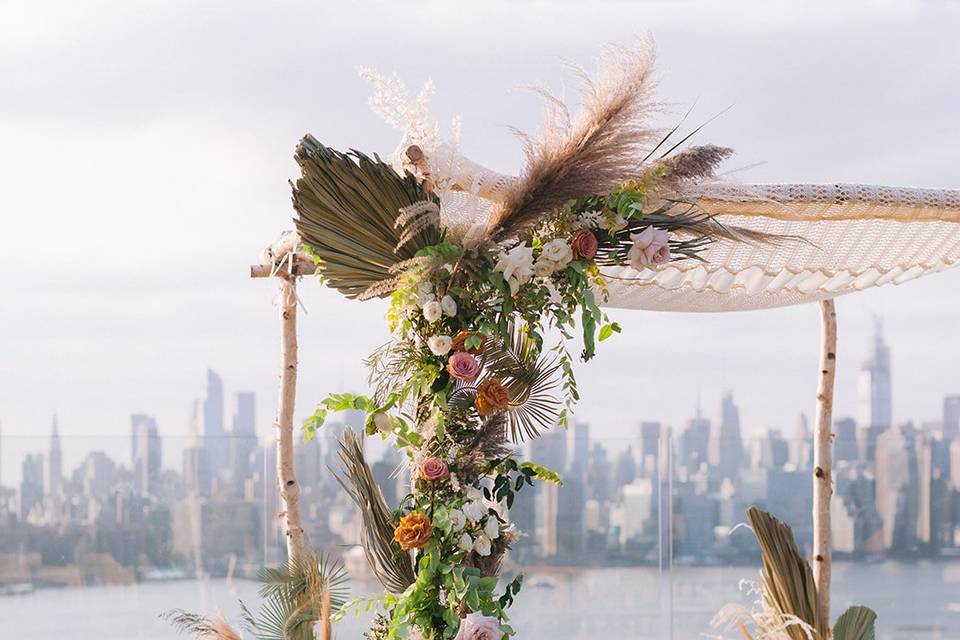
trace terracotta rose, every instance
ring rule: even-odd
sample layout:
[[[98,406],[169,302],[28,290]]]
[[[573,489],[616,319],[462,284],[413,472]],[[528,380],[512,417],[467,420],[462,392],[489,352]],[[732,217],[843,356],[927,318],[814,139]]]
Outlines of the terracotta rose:
[[[509,392],[500,380],[491,378],[483,381],[477,388],[475,403],[478,413],[482,416],[486,416],[506,410],[509,406],[510,398]]]
[[[572,236],[569,243],[575,257],[590,260],[594,258],[597,252],[598,246],[598,241],[595,235],[590,231],[586,229],[581,229]]]
[[[402,517],[394,533],[394,539],[401,547],[405,551],[412,549],[425,547],[433,535],[433,528],[427,515],[420,513],[411,513]]]

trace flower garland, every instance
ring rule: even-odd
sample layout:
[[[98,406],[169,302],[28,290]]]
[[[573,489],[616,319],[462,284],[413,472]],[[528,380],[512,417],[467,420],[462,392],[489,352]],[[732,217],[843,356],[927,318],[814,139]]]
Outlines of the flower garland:
[[[338,393],[325,399],[305,427],[310,438],[330,411],[352,408],[367,411],[367,434],[390,438],[405,453],[412,469],[411,491],[391,515],[393,534],[380,553],[367,549],[371,563],[399,555],[411,559],[416,578],[400,593],[388,593],[383,600],[385,616],[370,634],[378,639],[411,637],[495,640],[514,634],[506,612],[522,585],[522,574],[499,590],[497,573],[503,556],[521,533],[508,521],[507,512],[517,493],[537,480],[560,483],[557,473],[510,455],[510,440],[517,441],[563,423],[578,394],[566,342],[580,326],[584,361],[594,356],[596,344],[621,330],[599,308],[607,292],[599,264],[629,264],[637,268],[655,267],[676,257],[689,257],[697,245],[674,239],[667,229],[656,224],[658,210],[648,211],[645,189],[652,176],[618,185],[607,195],[573,201],[524,236],[487,247],[469,248],[446,240],[440,228],[440,242],[420,249],[397,277],[387,317],[394,340],[369,359],[373,392],[369,397]],[[547,350],[544,335],[553,328],[564,338]]]

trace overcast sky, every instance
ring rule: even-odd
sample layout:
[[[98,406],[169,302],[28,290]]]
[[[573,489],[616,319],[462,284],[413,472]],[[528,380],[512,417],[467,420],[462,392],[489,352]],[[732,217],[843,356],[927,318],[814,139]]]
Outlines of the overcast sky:
[[[59,413],[70,468],[91,447],[128,456],[129,413],[153,413],[170,444],[188,432],[191,399],[200,395],[207,365],[224,376],[228,392],[257,391],[259,430],[268,434],[274,408],[279,344],[272,282],[248,279],[248,266],[291,219],[288,179],[297,177],[292,149],[306,131],[335,148],[390,152],[399,136],[366,109],[367,85],[355,75],[359,65],[399,72],[412,90],[431,77],[437,86],[433,112],[442,123],[461,114],[466,155],[503,172],[518,172],[522,157],[509,125],[536,130],[541,106],[519,87],[538,83],[574,95],[564,59],[589,67],[603,45],[651,33],[657,42],[661,98],[674,106],[662,119],[668,124],[696,101],[691,123],[733,106],[698,137],[738,150],[728,168],[766,163],[736,175],[742,181],[858,182],[910,186],[960,187],[960,5],[953,3],[814,4],[679,2],[442,3],[438,4],[366,3],[335,12],[342,2],[0,2],[0,400],[6,482],[18,477],[22,451],[44,448],[52,414]],[[635,422],[655,418],[679,427],[693,413],[699,392],[707,415],[716,418],[722,389],[733,388],[748,433],[775,426],[792,431],[798,413],[814,408],[818,311],[808,306],[750,313],[694,315],[613,311],[624,328],[581,373],[581,415],[602,436],[628,435]],[[893,356],[895,419],[938,419],[943,394],[960,391],[958,324],[960,320],[960,270],[838,300],[841,336],[836,414],[854,412],[856,371],[868,345],[872,314],[882,315]],[[361,358],[386,338],[382,304],[349,302],[314,282],[304,282],[298,415],[329,391],[364,389]]]

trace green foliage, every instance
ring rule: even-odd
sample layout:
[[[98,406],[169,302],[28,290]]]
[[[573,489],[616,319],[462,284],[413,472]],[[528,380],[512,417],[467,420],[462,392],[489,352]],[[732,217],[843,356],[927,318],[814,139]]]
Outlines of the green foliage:
[[[877,616],[873,610],[865,606],[855,605],[848,608],[837,620],[834,626],[833,635],[833,640],[875,640],[875,623]]]

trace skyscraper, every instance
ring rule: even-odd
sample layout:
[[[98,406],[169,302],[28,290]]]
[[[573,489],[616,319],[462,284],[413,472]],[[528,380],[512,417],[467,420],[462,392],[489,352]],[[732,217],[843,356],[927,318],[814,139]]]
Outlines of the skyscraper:
[[[743,461],[744,453],[740,427],[739,411],[733,400],[732,393],[728,392],[722,396],[721,420],[715,433],[711,435],[708,455],[710,464],[716,468],[717,476],[721,480],[725,478],[736,480]]]
[[[833,458],[835,462],[847,461],[854,462],[858,461],[859,453],[856,430],[856,423],[851,417],[834,421],[834,430],[835,434]]]
[[[255,408],[256,404],[255,393],[251,392],[238,392],[236,396],[236,411],[233,418],[229,455],[229,465],[235,486],[242,491],[243,484],[252,472],[251,462],[258,445],[255,423]]]
[[[590,428],[588,423],[580,422],[575,422],[570,432],[571,445],[572,454],[568,471],[571,477],[582,478],[586,476],[589,467],[590,451]]]
[[[943,402],[943,411],[942,428],[944,437],[949,439],[960,436],[960,394],[945,396]]]
[[[211,478],[216,477],[227,467],[229,454],[229,443],[226,437],[224,425],[224,417],[223,384],[220,376],[208,368],[203,398],[198,405],[198,416],[200,424],[200,434],[202,438],[202,445],[207,451],[207,465]]]
[[[863,362],[859,373],[858,388],[857,422],[865,429],[876,428],[882,430],[892,426],[892,403],[890,357],[890,351],[883,338],[882,323],[877,319],[871,352]]]
[[[44,490],[45,494],[56,499],[62,496],[62,484],[63,480],[62,471],[62,455],[57,418],[54,414],[50,439],[49,450],[45,467],[44,486]]]
[[[134,482],[136,491],[141,495],[151,495],[156,491],[160,473],[162,458],[161,444],[155,419],[149,415],[141,414],[132,414],[131,419],[131,460],[134,473]]]

